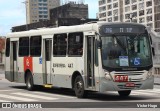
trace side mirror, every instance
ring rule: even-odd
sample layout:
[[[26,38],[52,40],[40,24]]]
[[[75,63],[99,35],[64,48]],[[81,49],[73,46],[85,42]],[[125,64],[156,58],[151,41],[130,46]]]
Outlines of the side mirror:
[[[99,49],[101,49],[102,45],[102,41],[100,40],[96,40],[96,47]]]
[[[155,50],[153,46],[152,48],[152,53],[154,57],[155,55]]]

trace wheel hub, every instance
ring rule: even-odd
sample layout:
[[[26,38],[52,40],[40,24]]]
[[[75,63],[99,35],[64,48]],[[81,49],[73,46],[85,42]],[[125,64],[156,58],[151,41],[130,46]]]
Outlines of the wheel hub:
[[[77,83],[77,89],[81,89],[82,87],[82,82],[80,81],[78,82]]]

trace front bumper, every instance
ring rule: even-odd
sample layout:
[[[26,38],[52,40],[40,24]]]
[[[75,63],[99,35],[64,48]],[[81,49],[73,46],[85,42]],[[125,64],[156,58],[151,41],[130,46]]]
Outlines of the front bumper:
[[[104,78],[105,77],[101,78],[101,82],[99,91],[101,92],[110,91],[114,91],[129,90],[134,90],[149,89],[153,89],[154,83],[154,76],[151,76],[151,77],[147,79],[140,82],[133,82],[131,83],[135,83],[135,87],[125,87],[126,82],[120,82],[108,81]]]

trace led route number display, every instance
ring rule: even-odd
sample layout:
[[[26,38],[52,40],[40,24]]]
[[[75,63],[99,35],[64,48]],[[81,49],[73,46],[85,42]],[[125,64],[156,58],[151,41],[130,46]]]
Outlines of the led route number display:
[[[107,25],[101,26],[100,30],[100,34],[102,35],[111,34],[115,34],[119,33],[117,34],[124,33],[122,34],[127,33],[125,34],[131,33],[136,34],[141,33],[145,33],[145,27],[141,25],[135,25],[127,24],[123,25],[119,24],[114,24],[116,25]]]

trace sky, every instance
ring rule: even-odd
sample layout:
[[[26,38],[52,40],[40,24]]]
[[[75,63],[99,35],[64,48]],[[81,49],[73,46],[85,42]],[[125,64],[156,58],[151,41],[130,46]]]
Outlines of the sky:
[[[22,25],[26,23],[26,17],[25,4],[23,2],[26,0],[0,0],[0,36],[6,36],[7,33],[11,32],[11,28],[14,26]],[[89,18],[96,18],[96,14],[98,11],[98,0],[85,0],[85,4],[88,4],[89,8]],[[71,1],[77,1],[77,2],[81,0],[68,0]]]

